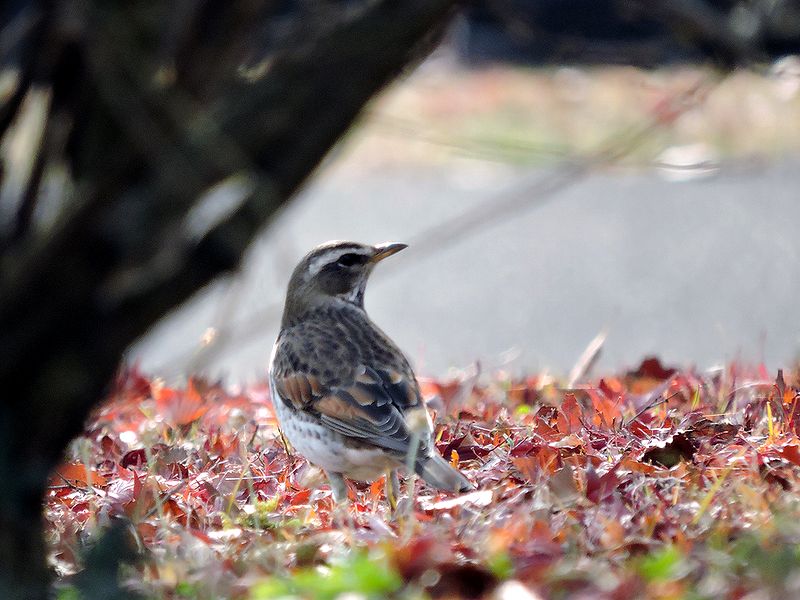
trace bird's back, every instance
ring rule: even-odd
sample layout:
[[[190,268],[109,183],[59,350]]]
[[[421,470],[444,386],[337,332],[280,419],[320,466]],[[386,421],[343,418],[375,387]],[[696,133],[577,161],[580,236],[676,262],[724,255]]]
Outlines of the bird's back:
[[[428,454],[432,446],[432,428],[414,374],[402,353],[368,318],[362,309],[334,305],[314,309],[283,329],[276,343],[270,373],[277,406],[276,411],[283,424],[290,424],[293,419],[320,424],[339,435],[344,444],[381,448],[402,460],[410,450]]]
[[[369,318],[364,311],[345,302],[314,308],[283,329],[277,341],[271,371],[273,377],[279,378],[294,373],[308,374],[316,378],[320,386],[327,389],[351,386],[355,383],[362,367],[386,374],[392,384],[402,382],[407,388],[403,395],[392,398],[398,409],[404,411],[421,405],[421,395],[413,372],[408,361],[402,352]]]

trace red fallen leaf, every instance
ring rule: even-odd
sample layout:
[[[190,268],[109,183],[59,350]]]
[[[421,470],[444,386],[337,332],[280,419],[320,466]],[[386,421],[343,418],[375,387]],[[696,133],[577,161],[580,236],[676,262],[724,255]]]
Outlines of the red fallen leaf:
[[[230,456],[239,454],[239,437],[235,435],[229,435],[220,433],[216,433],[205,440],[203,448],[210,454],[215,454],[221,458],[225,458]]]
[[[650,475],[660,471],[657,467],[652,464],[633,459],[632,457],[625,457],[620,462],[620,467],[630,471]]]
[[[420,522],[431,522],[437,517],[431,513],[428,513],[423,511],[415,510],[414,513],[416,519]]]
[[[512,384],[506,391],[507,398],[510,404],[514,406],[519,405],[532,405],[536,399],[536,390],[530,388],[526,385],[522,384]]]
[[[629,428],[630,433],[631,433],[637,437],[647,439],[651,438],[654,434],[653,430],[646,425],[642,423],[638,418],[630,423]]]
[[[378,501],[381,497],[384,489],[385,481],[385,476],[372,482],[369,486],[369,494],[370,498],[374,501]]]
[[[398,571],[406,581],[416,579],[429,569],[448,562],[452,556],[451,550],[446,541],[429,534],[423,535],[414,538],[406,544],[395,548],[391,556],[391,560]],[[425,514],[418,511],[417,514]]]
[[[465,446],[460,446],[457,451],[461,461],[465,461],[484,457],[491,453],[494,447],[486,447],[478,445],[469,445]]]
[[[72,506],[71,510],[75,514],[79,521],[84,522],[91,516],[90,507],[89,502],[80,502]]]
[[[68,497],[74,495],[75,491],[65,484],[61,480],[57,481],[54,478],[49,481],[49,488],[47,492],[47,498],[63,500]],[[66,501],[65,504],[70,503]]]
[[[742,423],[743,430],[747,432],[751,432],[759,421],[764,413],[766,404],[766,398],[759,398],[747,404],[745,408]]]
[[[417,378],[421,392],[424,398],[428,399],[434,396],[439,396],[444,404],[446,406],[459,390],[462,382],[456,379],[445,381],[440,381],[424,377]]]
[[[189,469],[184,465],[177,462],[173,462],[164,465],[159,470],[160,475],[169,480],[184,480],[189,478]]]
[[[134,488],[136,483],[132,480],[116,479],[108,485],[106,499],[108,505],[112,508],[112,512],[121,513],[125,513],[130,505],[134,502],[135,498]]]
[[[670,383],[680,377],[677,370],[663,367],[656,357],[644,360],[636,371],[628,371],[624,378],[625,387],[630,394],[655,398],[667,389]],[[697,388],[700,384],[696,381],[693,386],[687,382],[694,381],[694,377],[684,377],[687,387]]]
[[[567,393],[561,405],[558,410],[557,421],[557,428],[560,433],[565,434],[578,433],[582,428],[582,410],[576,399],[575,395],[571,393]]]
[[[535,417],[533,430],[535,434],[547,441],[557,441],[561,436],[557,429],[552,427],[540,417]]]
[[[708,443],[714,445],[722,443],[729,443],[738,436],[740,426],[729,423],[721,423],[710,421],[709,419],[701,418],[690,429],[687,433],[693,442],[700,441],[701,438]]]
[[[621,422],[622,418],[622,412],[620,408],[620,395],[610,399],[608,395],[602,396],[594,389],[588,389],[587,393],[600,420],[597,424],[610,428],[614,422]]]
[[[141,372],[138,364],[134,364],[121,370],[117,376],[115,383],[115,388],[113,395],[122,397],[126,399],[131,398],[140,399],[148,396],[150,392],[150,380],[145,376]]]
[[[311,493],[311,489],[303,489],[291,495],[289,503],[290,505],[294,506],[308,503]]]
[[[530,454],[539,449],[541,445],[529,439],[523,439],[512,447],[509,453],[511,457],[525,456]]]
[[[537,444],[529,440],[523,440],[508,453],[512,458],[512,463],[516,458],[529,457],[534,457],[538,464],[540,469],[545,471],[551,473],[561,466],[559,450],[551,446]]]
[[[658,357],[654,356],[648,356],[640,364],[637,369],[628,372],[626,376],[640,378],[650,378],[663,381],[673,376],[678,371],[673,368],[667,368],[663,366]]]
[[[551,424],[556,419],[558,411],[557,407],[549,405],[543,405],[534,413],[534,417],[542,421],[542,422]]]
[[[117,480],[110,485],[107,491],[107,495],[110,505],[115,511],[126,514],[135,521],[139,521],[152,512],[158,502],[161,506],[161,511],[164,515],[179,519],[184,519],[186,515],[185,511],[180,507],[174,497],[166,495],[154,478],[146,476],[140,477],[134,470],[132,480]],[[188,523],[197,527],[200,523]]]
[[[769,468],[765,465],[762,465],[759,470],[766,482],[770,484],[779,486],[784,491],[788,491],[792,489],[792,485],[789,478],[786,475],[787,471],[783,469],[773,468]]]
[[[778,454],[783,458],[792,463],[796,465],[800,466],[800,449],[797,445],[791,444],[792,445],[787,444],[782,448]]]
[[[549,447],[539,447],[536,452],[529,455],[523,456],[512,457],[510,462],[517,470],[521,476],[523,481],[528,481],[532,483],[538,483],[544,480],[558,470],[562,465],[561,459],[558,451]]]
[[[624,392],[624,387],[618,379],[614,378],[604,378],[599,381],[598,388],[608,399],[617,400]]]
[[[210,406],[204,399],[198,390],[198,385],[193,378],[190,378],[185,391],[178,390],[155,384],[151,386],[153,398],[155,399],[158,411],[167,423],[174,426],[188,425],[201,417],[209,410]]]
[[[196,513],[192,513],[190,520],[185,512],[174,498],[170,497],[162,502],[162,509],[165,515],[166,516],[171,517],[181,522],[188,527],[198,527],[200,524]]]
[[[146,453],[144,448],[140,448],[125,453],[120,461],[120,466],[124,468],[137,467],[141,467],[147,465],[147,460]]]
[[[800,394],[795,393],[793,390],[787,390],[786,394],[792,393],[792,399],[788,401],[784,400],[785,404],[789,407],[786,412],[786,417],[790,430],[794,432],[797,436],[800,425]]]
[[[67,463],[58,468],[55,472],[54,478],[51,481],[51,485],[62,485],[64,480],[75,485],[85,486],[87,485],[104,486],[108,485],[108,481],[106,477],[98,473],[93,469],[87,472],[86,464],[80,463]]]
[[[586,498],[598,505],[609,497],[621,482],[621,480],[617,474],[619,463],[599,478],[597,472],[591,464],[586,468]]]
[[[557,562],[563,552],[559,552],[559,544],[542,542],[538,541],[528,543],[518,542],[511,547],[514,557],[515,576],[521,581],[542,581]],[[532,600],[538,600],[542,596],[534,595]]]
[[[585,441],[574,433],[563,437],[559,440],[555,442],[550,443],[549,446],[553,448],[566,448],[570,449],[585,445]]]
[[[447,439],[447,443],[443,445],[441,443],[437,444],[437,448],[443,456],[450,456],[450,453],[455,450],[459,451],[461,445],[469,433],[455,437],[450,437],[452,432],[444,430],[440,437],[443,439]]]
[[[201,530],[196,528],[189,528],[189,533],[198,539],[209,545],[213,545],[215,542],[211,537]]]
[[[214,389],[204,396],[209,407],[208,411],[202,416],[202,424],[210,428],[214,427],[218,428],[227,424],[230,420],[232,412],[237,411],[246,414],[253,414],[255,407],[253,401],[247,397],[241,395],[233,397],[224,396],[218,389]]]
[[[111,438],[111,437],[107,435],[103,435],[100,442],[102,451],[105,457],[115,457],[119,456],[122,450],[118,443]]]
[[[531,456],[519,456],[512,458],[512,462],[524,479],[532,483],[537,483],[540,479],[542,471],[538,458]]]
[[[563,463],[581,471],[583,471],[589,464],[596,468],[606,463],[598,456],[594,455],[572,454],[572,455],[564,457],[562,461]]]
[[[189,499],[193,499],[203,504],[209,503],[212,499],[218,497],[219,493],[209,481],[195,479],[185,490],[184,495]],[[254,487],[258,488],[260,482],[255,482]]]
[[[495,447],[495,445],[482,446],[476,442],[478,441],[468,432],[464,435],[452,438],[445,444],[437,444],[437,448],[442,456],[451,457],[454,450],[462,460],[469,460],[485,456],[491,452]]]

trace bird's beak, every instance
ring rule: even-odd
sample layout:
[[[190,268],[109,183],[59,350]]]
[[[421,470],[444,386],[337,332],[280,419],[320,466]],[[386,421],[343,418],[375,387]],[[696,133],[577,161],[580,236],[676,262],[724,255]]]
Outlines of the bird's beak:
[[[402,243],[385,243],[374,246],[375,252],[370,260],[371,263],[376,263],[408,247],[407,245]]]

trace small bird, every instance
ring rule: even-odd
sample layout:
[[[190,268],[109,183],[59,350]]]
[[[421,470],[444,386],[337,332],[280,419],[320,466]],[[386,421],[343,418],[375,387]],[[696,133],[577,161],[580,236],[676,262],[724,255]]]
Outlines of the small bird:
[[[332,241],[316,247],[301,260],[290,278],[280,331],[272,352],[270,364],[270,382],[274,408],[284,435],[298,453],[326,472],[336,503],[346,500],[347,488],[344,477],[361,481],[372,481],[387,473],[387,497],[392,507],[396,506],[399,484],[396,469],[409,466],[434,488],[455,492],[474,490],[471,483],[436,452],[432,437],[433,427],[413,372],[404,354],[369,318],[364,307],[364,294],[368,278],[377,263],[407,247],[400,243],[386,243],[374,246],[344,241]]]

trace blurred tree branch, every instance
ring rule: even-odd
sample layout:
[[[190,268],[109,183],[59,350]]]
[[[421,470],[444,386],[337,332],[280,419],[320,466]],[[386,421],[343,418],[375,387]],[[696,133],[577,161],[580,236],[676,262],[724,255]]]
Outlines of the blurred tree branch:
[[[476,61],[504,57],[539,64],[575,63],[580,64],[631,64],[650,68],[676,62],[710,60],[723,69],[760,63],[798,52],[800,48],[800,11],[794,0],[485,0],[471,3],[467,14],[472,25],[465,34],[466,54]]]
[[[668,28],[673,31],[676,38],[686,45],[702,51],[718,62],[722,67],[729,68],[739,65],[751,64],[760,60],[764,60],[767,56],[758,35],[763,28],[766,15],[754,12],[748,16],[751,22],[746,27],[739,30],[733,27],[731,20],[720,8],[703,0],[620,0],[623,4],[636,11],[641,16],[647,15],[651,18],[662,22]]]
[[[231,3],[181,2],[39,2],[9,2],[1,11],[3,70],[14,73],[14,87],[0,105],[0,135],[15,134],[29,95],[45,91],[44,132],[22,188],[4,192],[0,229],[0,381],[5,396],[0,407],[0,474],[6,487],[0,499],[0,597],[9,598],[46,598],[48,581],[40,512],[48,474],[110,381],[125,349],[159,318],[216,277],[235,268],[253,236],[288,199],[350,125],[369,98],[429,49],[452,13],[451,0],[330,1],[290,14],[279,11],[281,3],[250,0]],[[48,173],[59,168],[68,174],[60,191],[57,216],[51,224],[36,216]],[[230,209],[198,228],[193,221],[212,187],[222,184],[230,198]]]

